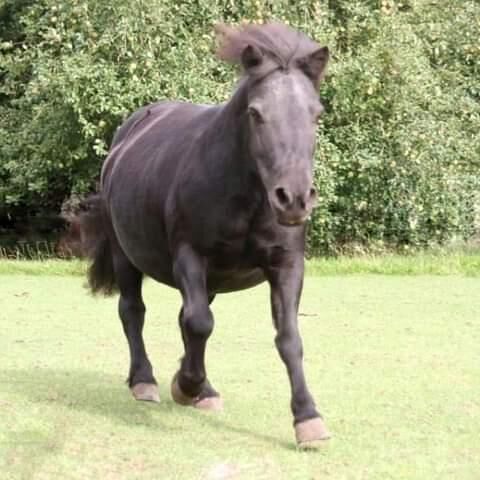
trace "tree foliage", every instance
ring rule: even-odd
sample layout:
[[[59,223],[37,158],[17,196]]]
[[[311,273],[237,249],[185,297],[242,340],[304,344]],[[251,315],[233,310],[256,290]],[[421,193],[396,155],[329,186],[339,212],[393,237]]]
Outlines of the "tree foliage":
[[[224,101],[233,90],[236,72],[212,56],[213,24],[221,19],[226,22],[283,20],[308,33],[335,53],[321,94],[327,109],[318,137],[316,179],[321,201],[310,227],[310,245],[313,250],[334,251],[344,244],[393,245],[423,245],[472,236],[478,221],[480,149],[480,4],[472,0],[452,0],[447,3],[422,0],[299,0],[295,2],[264,0],[221,1],[211,0],[185,0],[177,3],[164,0],[71,0],[65,3],[52,0],[0,0],[0,216],[44,212],[58,212],[64,199],[93,190],[113,132],[129,112],[149,102],[169,98],[206,102]]]

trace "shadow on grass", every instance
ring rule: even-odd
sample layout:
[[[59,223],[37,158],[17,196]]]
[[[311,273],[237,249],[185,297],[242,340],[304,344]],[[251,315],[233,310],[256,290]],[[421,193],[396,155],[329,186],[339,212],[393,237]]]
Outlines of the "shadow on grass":
[[[132,426],[154,426],[163,430],[171,430],[166,424],[159,424],[157,416],[153,417],[153,406],[158,407],[163,410],[171,410],[164,402],[159,405],[155,405],[147,403],[137,404],[128,393],[128,389],[119,377],[111,375],[79,370],[59,370],[39,368],[31,370],[8,370],[0,371],[0,383],[5,391],[9,391],[20,394],[33,403],[40,403],[52,406],[58,405],[66,408],[104,417]]]
[[[189,407],[180,407],[171,400],[169,391],[159,384],[161,400],[160,404],[145,402],[135,402],[129,393],[126,385],[122,383],[119,377],[111,375],[79,370],[59,370],[39,368],[34,370],[0,370],[0,383],[4,391],[22,395],[30,402],[44,404],[54,407],[58,405],[72,410],[108,418],[132,427],[141,426],[167,433],[182,433],[182,429],[168,423],[176,420],[172,415],[180,413],[197,422],[199,428],[206,424],[214,430],[221,430],[248,438],[253,438],[271,444],[272,446],[285,448],[289,450],[297,450],[293,440],[293,427],[291,443],[270,435],[231,424],[220,415],[207,412],[202,412]]]

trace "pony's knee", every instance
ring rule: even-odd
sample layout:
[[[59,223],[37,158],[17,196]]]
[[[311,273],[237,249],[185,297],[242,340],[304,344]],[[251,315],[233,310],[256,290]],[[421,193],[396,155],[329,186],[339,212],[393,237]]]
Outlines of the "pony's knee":
[[[279,332],[275,339],[275,343],[279,353],[283,361],[287,363],[289,362],[301,360],[303,356],[303,348],[301,339],[298,333],[294,332]]]
[[[132,315],[142,317],[144,316],[146,309],[144,304],[141,299],[135,299],[124,297],[120,297],[119,302],[119,313],[121,318],[127,317]]]
[[[188,334],[201,339],[207,339],[212,333],[214,325],[214,319],[211,310],[207,307],[205,308],[189,309],[185,309],[182,320],[182,322]]]

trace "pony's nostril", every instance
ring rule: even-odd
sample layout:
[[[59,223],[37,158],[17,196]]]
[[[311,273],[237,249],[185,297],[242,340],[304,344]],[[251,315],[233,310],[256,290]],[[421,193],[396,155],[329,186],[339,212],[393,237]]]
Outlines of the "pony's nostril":
[[[284,207],[288,206],[291,202],[291,197],[287,191],[287,190],[281,187],[279,187],[275,189],[275,194],[278,201],[280,205]]]

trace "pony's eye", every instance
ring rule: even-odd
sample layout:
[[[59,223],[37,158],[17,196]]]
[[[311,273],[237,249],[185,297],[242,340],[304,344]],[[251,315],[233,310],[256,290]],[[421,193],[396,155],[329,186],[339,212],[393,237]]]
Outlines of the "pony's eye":
[[[257,108],[253,107],[249,107],[248,109],[248,113],[251,118],[256,122],[258,123],[262,123],[265,121],[264,120],[261,114]]]

